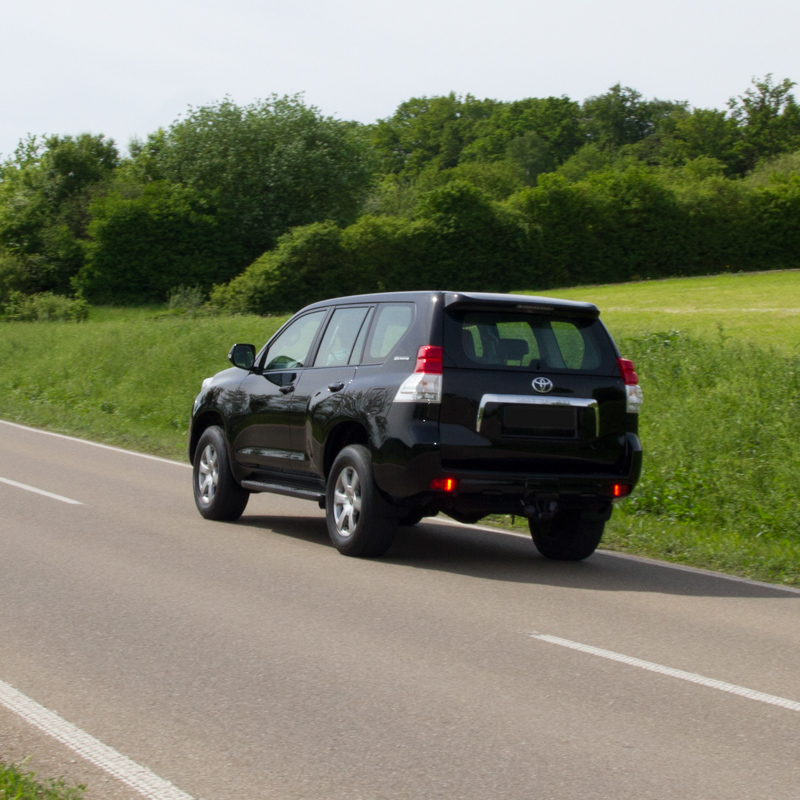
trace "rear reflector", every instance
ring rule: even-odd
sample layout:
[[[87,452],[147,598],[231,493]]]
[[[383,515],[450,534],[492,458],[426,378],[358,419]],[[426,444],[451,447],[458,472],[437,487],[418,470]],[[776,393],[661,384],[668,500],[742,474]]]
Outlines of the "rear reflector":
[[[458,487],[458,480],[451,477],[447,477],[445,478],[435,478],[431,481],[430,488],[436,491],[441,491],[451,493],[455,491]]]
[[[415,373],[442,374],[443,358],[443,351],[441,347],[437,346],[426,345],[419,347],[415,369]]]
[[[621,358],[617,359],[621,376],[625,382],[626,385],[634,385],[638,384],[638,379],[633,362],[629,359]]]
[[[619,498],[624,497],[630,494],[632,490],[633,486],[626,484],[614,484],[612,492],[614,498]]]

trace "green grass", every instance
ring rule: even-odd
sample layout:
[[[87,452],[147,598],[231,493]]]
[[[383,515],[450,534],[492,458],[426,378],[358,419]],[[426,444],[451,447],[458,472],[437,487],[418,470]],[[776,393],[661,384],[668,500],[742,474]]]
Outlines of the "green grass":
[[[191,407],[203,379],[229,366],[226,355],[234,341],[263,344],[285,318],[237,317],[189,317],[145,309],[93,310],[88,323],[0,323],[0,418],[85,437],[182,460],[186,458],[186,438]]]
[[[637,336],[640,332],[677,329],[705,338],[715,338],[721,326],[725,334],[765,346],[773,346],[796,352],[800,350],[800,270],[760,273],[737,273],[687,279],[681,278],[604,286],[593,286],[533,292],[546,296],[593,302],[601,308],[601,317],[616,338]]]
[[[603,546],[769,581],[800,585],[800,514],[800,316],[789,310],[800,308],[800,272],[777,272],[578,288],[549,293],[596,302],[625,355],[635,360],[645,396],[640,433],[646,453],[642,479],[633,496],[620,504],[607,528]],[[232,342],[248,341],[260,346],[283,320],[278,318],[181,316],[158,309],[92,309],[88,323],[0,323],[0,417],[184,460],[191,403],[203,378],[229,366],[225,356]],[[753,312],[753,308],[785,310]]]
[[[68,785],[61,779],[50,779],[43,781],[38,780],[34,773],[24,771],[17,766],[0,763],[0,800],[82,800],[85,789],[83,785],[74,786]]]

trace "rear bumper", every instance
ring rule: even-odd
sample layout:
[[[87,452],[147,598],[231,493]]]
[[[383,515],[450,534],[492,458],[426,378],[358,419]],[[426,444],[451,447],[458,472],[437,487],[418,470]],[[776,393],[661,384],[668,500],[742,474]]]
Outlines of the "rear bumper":
[[[500,472],[476,469],[444,470],[436,450],[432,448],[418,454],[402,471],[404,479],[399,483],[392,480],[397,477],[389,464],[375,470],[379,487],[394,500],[406,505],[471,517],[497,513],[522,513],[523,507],[554,500],[562,508],[597,508],[615,500],[614,485],[624,485],[633,488],[639,479],[642,463],[642,447],[636,434],[629,432],[626,436],[626,451],[622,461],[613,471],[585,474],[556,473]],[[430,492],[431,480],[443,477],[451,477],[457,479],[457,489],[452,493]]]

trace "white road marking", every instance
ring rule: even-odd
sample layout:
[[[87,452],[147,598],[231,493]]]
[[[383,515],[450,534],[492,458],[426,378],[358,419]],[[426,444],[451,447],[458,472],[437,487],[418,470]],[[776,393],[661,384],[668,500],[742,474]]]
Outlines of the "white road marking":
[[[553,636],[535,633],[527,634],[535,639],[586,653],[693,683],[761,702],[800,712],[800,702],[761,692],[696,674],[631,657],[611,651]]]
[[[0,702],[8,708],[107,772],[151,800],[193,800],[192,796],[98,740],[26,696],[5,682],[0,681]]]
[[[99,448],[134,456],[154,461],[185,467],[192,469],[190,464],[125,449],[96,442],[76,437],[66,435],[31,427],[3,420],[0,420],[0,424],[6,425],[23,430],[92,446]]]
[[[668,569],[693,573],[730,581],[796,594],[800,594],[800,589],[757,581],[707,570],[614,551],[601,550],[597,552],[607,556],[630,560]],[[0,420],[0,424],[7,425],[23,430],[59,438],[142,458],[186,468],[191,468],[190,464],[99,443],[88,440],[56,433],[11,422]],[[454,520],[439,516],[440,517],[425,519],[429,523],[439,523],[485,531],[530,540],[529,534],[519,533],[505,529],[479,525],[465,525]]]
[[[25,484],[8,479],[0,477],[0,482],[16,488],[22,489],[31,492],[72,505],[82,505],[82,502],[53,493]]]

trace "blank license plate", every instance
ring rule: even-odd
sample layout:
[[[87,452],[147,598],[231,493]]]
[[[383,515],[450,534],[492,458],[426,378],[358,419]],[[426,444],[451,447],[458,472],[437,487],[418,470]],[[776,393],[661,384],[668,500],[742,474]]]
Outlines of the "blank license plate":
[[[575,436],[577,424],[576,409],[572,407],[537,405],[510,405],[503,408],[503,433],[540,433],[565,436]]]

